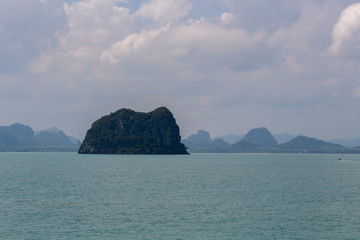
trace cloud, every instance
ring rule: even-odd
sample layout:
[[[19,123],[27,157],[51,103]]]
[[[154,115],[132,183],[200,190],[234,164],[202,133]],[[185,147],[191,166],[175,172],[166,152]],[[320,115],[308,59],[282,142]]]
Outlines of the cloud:
[[[38,126],[48,123],[47,127],[54,125],[81,137],[90,123],[98,117],[121,107],[127,107],[142,111],[149,111],[160,105],[167,105],[174,113],[185,136],[200,128],[207,128],[214,136],[233,132],[245,132],[252,127],[266,126],[276,131],[303,132],[310,125],[324,136],[330,132],[319,123],[326,121],[328,127],[346,121],[337,116],[344,116],[348,119],[360,119],[355,99],[358,95],[358,55],[345,55],[341,58],[327,53],[334,42],[332,33],[342,10],[356,2],[349,0],[340,1],[324,0],[302,1],[275,0],[271,2],[263,0],[212,0],[200,3],[193,0],[143,1],[93,0],[65,1],[5,0],[0,2],[0,36],[1,63],[0,82],[1,110],[6,113],[6,121],[19,121],[24,118]],[[357,28],[352,28],[350,38],[341,40],[339,52],[346,50],[345,45],[356,47]],[[19,7],[22,2],[26,8],[17,15],[6,13]],[[359,128],[357,124],[344,124],[353,127],[346,134],[351,134]],[[341,131],[334,127],[333,135]],[[41,120],[35,121],[39,115],[44,115]],[[219,5],[221,8],[209,9]]]
[[[335,54],[339,52],[342,47],[360,28],[360,3],[356,3],[349,6],[341,12],[340,18],[334,27],[332,34],[332,37],[333,41],[331,47],[331,51]]]
[[[290,25],[294,22],[300,17],[301,13],[302,6],[305,1],[301,0],[292,0],[291,2],[286,0],[274,0],[270,1],[256,0],[220,0],[228,6],[230,12],[234,14],[234,21],[237,25],[244,29],[250,30],[250,31],[262,29],[263,30],[274,30],[280,27]]]
[[[355,98],[360,98],[360,86],[356,88],[352,91],[352,97]]]
[[[234,14],[233,14],[229,12],[226,12],[222,13],[220,18],[221,20],[224,24],[229,24],[234,17]]]
[[[151,0],[151,1],[143,3],[136,13],[136,16],[150,18],[156,21],[166,22],[174,20],[178,20],[188,15],[192,8],[192,4],[187,0]]]
[[[65,21],[64,17],[56,14],[59,8],[62,8],[62,0],[47,1],[43,2],[36,0],[30,0],[26,1],[16,0],[11,1],[7,0],[2,0],[0,3],[0,48],[1,55],[0,62],[0,73],[6,74],[20,72],[27,68],[27,64],[29,60],[38,54],[41,49],[54,47],[57,43],[57,39],[53,35],[61,29]]]
[[[167,23],[160,24],[154,19],[154,23],[149,25],[144,29],[138,28],[138,20],[144,17],[140,14],[145,8],[159,7],[159,4],[165,4],[164,14],[166,15],[168,10],[167,5],[172,6],[172,13],[177,9],[184,14],[187,12],[188,1],[174,2],[151,1],[143,4],[137,12],[131,14],[128,8],[117,6],[118,1],[113,0],[101,1],[92,0],[90,1],[76,2],[64,5],[64,13],[68,20],[68,26],[67,30],[59,34],[59,47],[52,52],[43,53],[41,57],[33,61],[31,65],[34,72],[43,74],[45,70],[64,72],[63,68],[70,74],[87,74],[85,69],[90,68],[108,75],[108,69],[104,64],[120,65],[115,72],[122,75],[123,81],[128,77],[124,72],[130,72],[135,68],[142,68],[142,64],[151,64],[156,68],[160,66],[174,66],[180,61],[191,68],[196,68],[197,64],[203,65],[203,59],[214,67],[223,66],[231,61],[233,66],[240,65],[247,67],[243,59],[236,56],[239,52],[247,52],[261,42],[264,37],[264,32],[249,33],[243,29],[228,27],[224,29],[223,25],[230,22],[233,17],[232,13],[225,12],[215,20],[202,18],[198,20],[190,19],[171,24]],[[137,62],[137,66],[124,67],[131,62]],[[176,69],[180,72],[184,69]]]
[[[121,0],[90,0],[86,1],[81,1],[70,3],[64,3],[63,7],[64,15],[67,19],[66,26],[62,31],[57,32],[56,37],[58,40],[58,47],[47,50],[43,50],[40,57],[33,59],[30,65],[32,70],[36,73],[57,72],[64,72],[70,75],[75,74],[83,74],[97,65],[99,56],[103,50],[115,42],[116,39],[124,37],[133,32],[136,27],[133,19],[128,8],[117,5],[125,2]]]
[[[100,60],[102,62],[106,62],[114,64],[119,62],[119,57],[126,55],[135,54],[135,52],[140,51],[144,47],[149,44],[150,41],[154,41],[161,32],[168,31],[169,27],[164,27],[159,29],[147,31],[142,31],[138,34],[132,34],[128,36],[124,39],[112,45],[109,50],[105,50],[101,53]]]
[[[68,32],[65,32],[61,37],[62,44],[71,47],[75,44],[77,45],[87,43],[90,45],[100,45],[109,43],[115,36],[123,36],[123,34],[127,34],[133,26],[131,17],[130,16],[130,9],[116,5],[124,1],[116,0],[89,0],[87,1],[81,1],[68,4],[65,3],[64,8],[65,14],[68,20]]]
[[[245,55],[249,55],[252,49],[262,42],[265,36],[263,32],[250,33],[242,29],[229,26],[224,27],[224,21],[230,21],[231,13],[226,13],[216,18],[186,19],[171,24],[165,23],[161,24],[153,19],[153,23],[146,23],[146,27],[139,26],[139,20],[144,17],[135,12],[132,14],[126,6],[119,6],[116,1],[108,1],[104,2],[92,0],[65,4],[64,13],[67,19],[67,26],[65,30],[57,33],[59,41],[57,48],[42,52],[41,56],[32,61],[31,66],[34,74],[45,80],[49,76],[57,76],[58,80],[52,80],[52,84],[57,86],[57,91],[61,90],[71,95],[77,89],[76,96],[68,97],[75,100],[81,97],[94,107],[93,112],[108,110],[118,107],[120,101],[122,106],[140,106],[140,110],[148,105],[150,109],[166,102],[171,106],[180,106],[194,100],[198,106],[209,106],[204,99],[216,99],[213,95],[222,85],[222,72],[232,72],[227,69],[229,63],[239,69],[249,68]],[[89,96],[99,96],[101,100]],[[194,84],[201,87],[193,88]]]

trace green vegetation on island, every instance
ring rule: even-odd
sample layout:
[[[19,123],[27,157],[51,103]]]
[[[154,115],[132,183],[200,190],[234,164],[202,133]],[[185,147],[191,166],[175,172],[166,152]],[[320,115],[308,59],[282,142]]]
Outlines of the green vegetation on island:
[[[185,145],[181,143],[180,130],[172,113],[165,107],[160,107],[149,113],[137,112],[130,109],[121,109],[109,115],[102,117],[93,123],[90,129],[87,131],[86,136],[79,149],[78,153],[83,154],[188,154]]]
[[[0,126],[0,152],[71,152],[101,154],[188,154],[187,150],[194,153],[267,153],[349,153],[360,154],[360,148],[358,139],[343,141],[348,145],[344,146],[335,141],[328,142],[304,136],[297,136],[286,133],[272,135],[270,131],[264,127],[252,129],[245,135],[224,135],[225,139],[220,138],[210,139],[210,133],[204,130],[200,130],[196,133],[181,141],[180,130],[172,113],[165,107],[160,107],[149,113],[138,112],[124,108],[101,118],[94,122],[88,131],[82,144],[78,139],[68,136],[57,128],[52,128],[35,133],[30,126],[17,123],[7,126]],[[223,139],[232,140],[228,142]]]

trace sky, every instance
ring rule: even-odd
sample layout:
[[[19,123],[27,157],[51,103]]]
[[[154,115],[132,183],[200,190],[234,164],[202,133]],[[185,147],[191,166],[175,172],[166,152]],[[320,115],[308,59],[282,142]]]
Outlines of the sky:
[[[360,137],[360,2],[348,0],[147,0],[0,0],[0,126],[6,126],[17,122],[31,126],[35,130],[47,129],[54,126],[82,140],[94,120],[122,108],[130,108],[136,111],[149,112],[160,106],[167,106],[175,116],[183,139],[200,129],[208,130],[214,136],[229,134],[244,134],[253,128],[266,127],[273,133],[283,133],[300,134],[321,139],[351,138]]]

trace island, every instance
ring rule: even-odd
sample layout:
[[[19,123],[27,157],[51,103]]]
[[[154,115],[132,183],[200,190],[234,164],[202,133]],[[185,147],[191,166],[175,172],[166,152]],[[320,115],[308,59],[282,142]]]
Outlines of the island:
[[[124,108],[108,115],[102,117],[94,122],[91,127],[87,132],[85,138],[78,151],[79,154],[188,154],[186,147],[181,142],[180,130],[172,113],[165,107],[160,107],[151,112],[146,113],[142,112],[136,112],[130,109]]]
[[[65,135],[64,132],[54,127],[44,130],[38,132],[34,132],[34,131],[30,126],[18,123],[15,123],[9,126],[0,126],[0,152],[77,152],[81,142],[77,139],[73,137]]]
[[[279,145],[276,139],[266,127],[259,128],[251,129],[248,133],[235,143],[230,144],[220,138],[213,140],[210,137],[210,133],[204,130],[200,130],[195,134],[190,135],[188,138],[182,141],[188,148],[190,152],[195,153],[312,153],[341,154],[360,154],[360,147],[346,147],[342,145],[328,142],[314,138],[303,136],[295,136],[291,139]]]

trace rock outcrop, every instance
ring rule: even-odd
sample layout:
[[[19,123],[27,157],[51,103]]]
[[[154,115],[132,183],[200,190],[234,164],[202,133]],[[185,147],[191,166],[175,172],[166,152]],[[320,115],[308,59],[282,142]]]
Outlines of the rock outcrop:
[[[166,107],[160,107],[149,113],[136,112],[130,109],[122,109],[101,118],[93,123],[79,149],[78,153],[83,154],[188,154],[185,146],[180,142],[181,138],[179,134],[179,128],[173,115]]]

